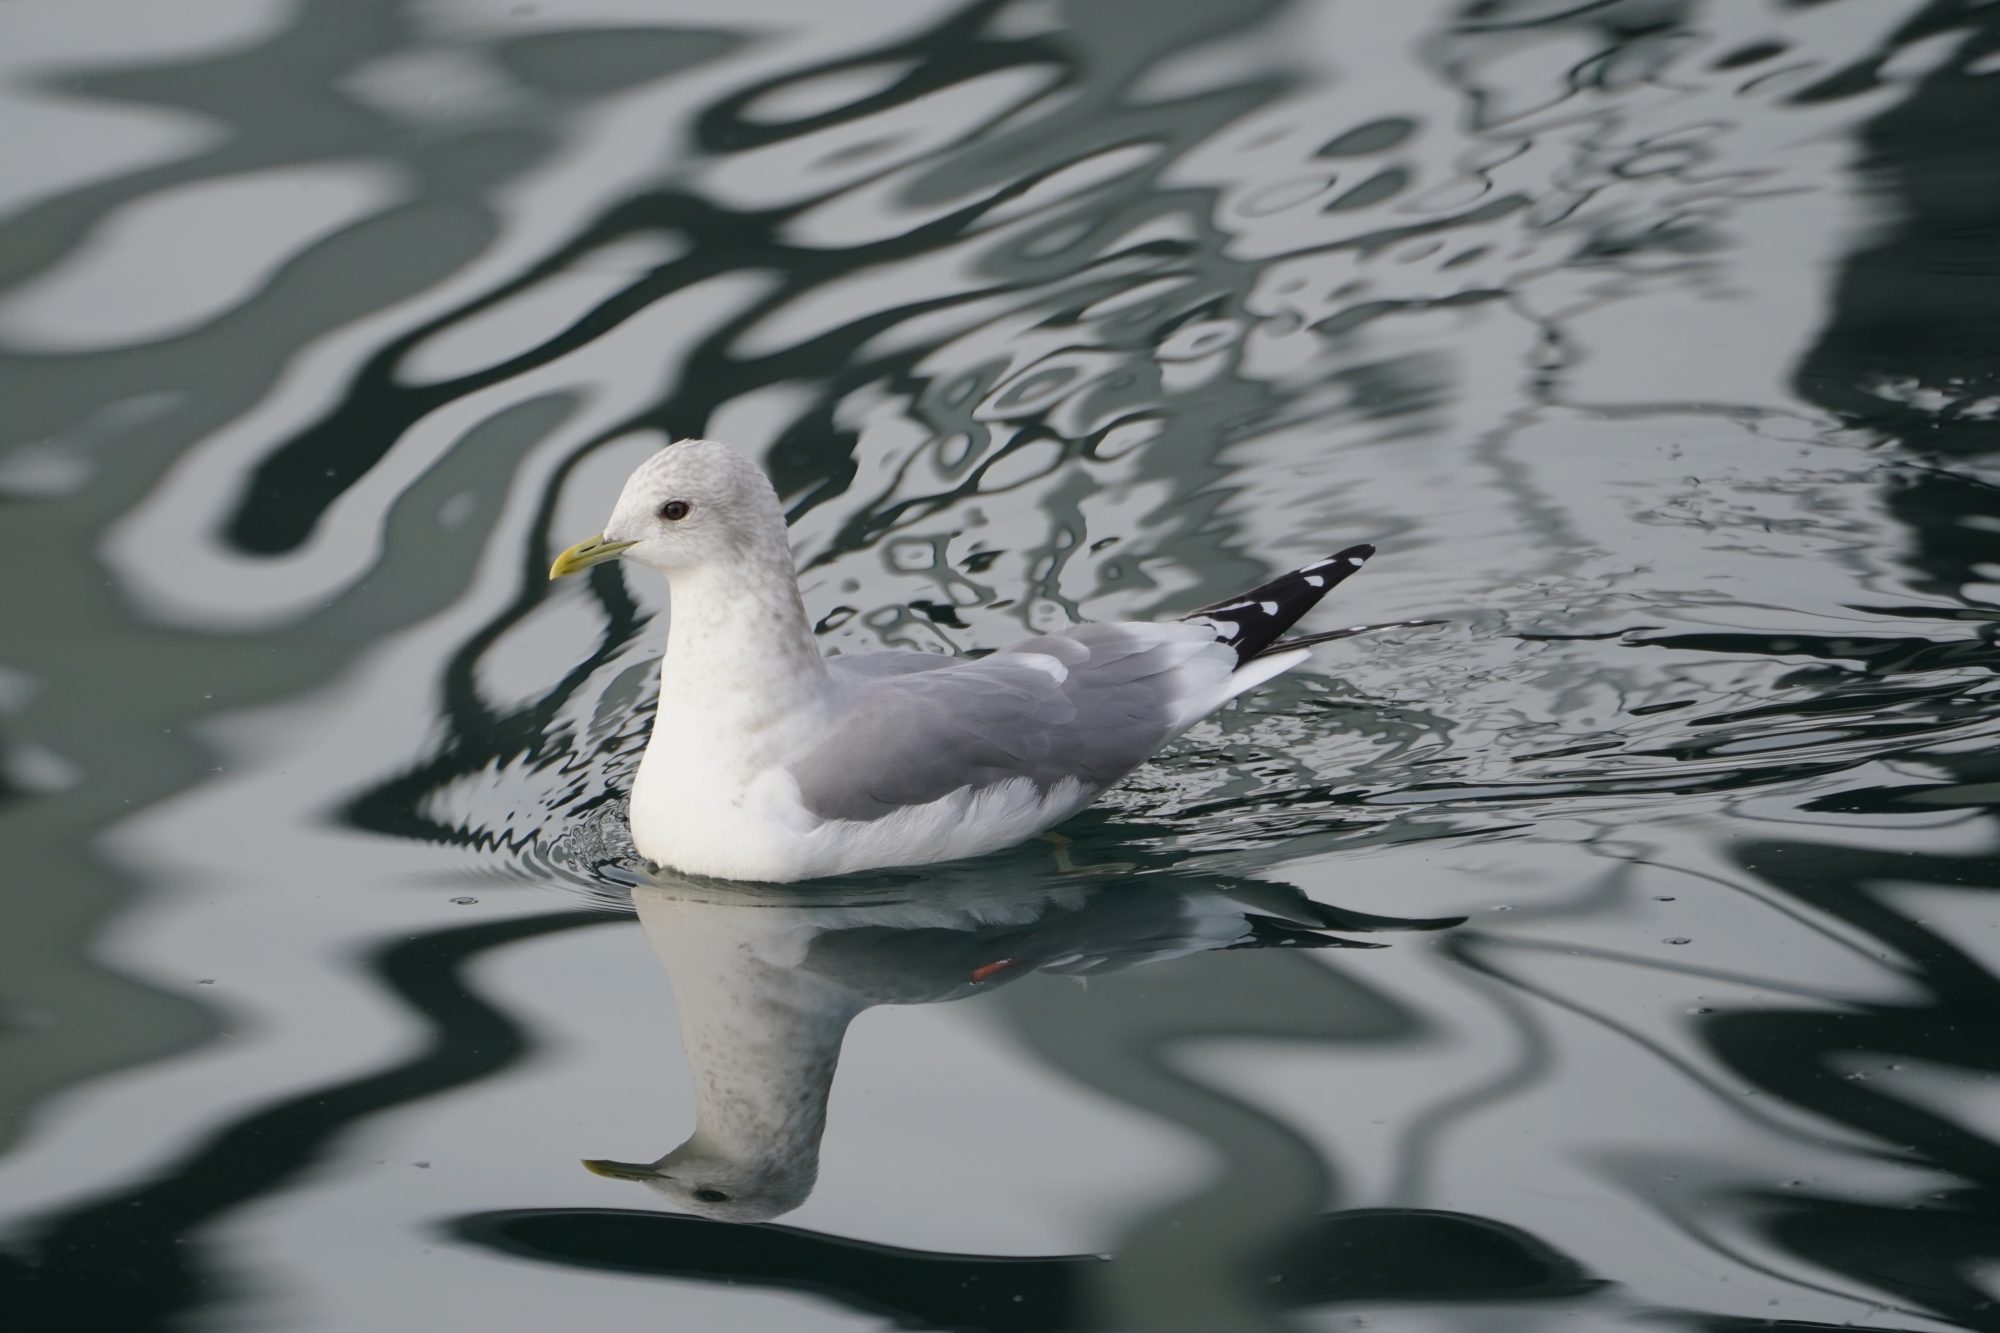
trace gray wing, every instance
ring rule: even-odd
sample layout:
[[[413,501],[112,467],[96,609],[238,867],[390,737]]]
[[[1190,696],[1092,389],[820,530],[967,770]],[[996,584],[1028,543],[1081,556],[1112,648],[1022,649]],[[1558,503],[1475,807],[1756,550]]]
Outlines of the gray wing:
[[[907,649],[901,649],[839,656],[827,659],[826,666],[834,678],[851,681],[867,681],[957,666],[965,660],[947,654]]]
[[[892,673],[871,668],[839,670],[834,719],[825,737],[787,767],[808,810],[822,818],[866,821],[958,792],[1025,776],[1045,792],[1070,779],[1096,790],[1109,785],[1154,752],[1181,727],[1189,673],[1220,678],[1234,665],[1233,654],[1217,646],[1212,628],[1178,624],[1094,624],[1027,640],[985,658],[969,660],[918,654],[873,654],[837,662],[914,657],[939,663]]]

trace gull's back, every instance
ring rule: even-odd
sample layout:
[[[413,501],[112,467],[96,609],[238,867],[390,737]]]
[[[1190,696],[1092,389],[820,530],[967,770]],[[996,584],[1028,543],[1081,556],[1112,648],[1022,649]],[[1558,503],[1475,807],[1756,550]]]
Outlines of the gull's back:
[[[1013,818],[1048,820],[1022,832],[994,828],[995,846],[1030,835],[1096,796],[1214,706],[1235,662],[1209,627],[1175,622],[1088,625],[1031,639],[977,660],[901,651],[831,660],[830,727],[786,765],[805,810],[823,820],[868,822],[966,792],[971,799],[1008,785],[1011,799],[997,802]]]

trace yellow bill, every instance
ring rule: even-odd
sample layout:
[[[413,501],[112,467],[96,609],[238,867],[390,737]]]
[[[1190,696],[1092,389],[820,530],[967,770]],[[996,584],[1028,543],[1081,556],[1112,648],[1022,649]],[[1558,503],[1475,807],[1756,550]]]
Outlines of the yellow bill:
[[[587,568],[615,558],[636,543],[629,541],[608,541],[600,534],[574,544],[561,552],[551,566],[549,576],[551,580],[579,572]]]

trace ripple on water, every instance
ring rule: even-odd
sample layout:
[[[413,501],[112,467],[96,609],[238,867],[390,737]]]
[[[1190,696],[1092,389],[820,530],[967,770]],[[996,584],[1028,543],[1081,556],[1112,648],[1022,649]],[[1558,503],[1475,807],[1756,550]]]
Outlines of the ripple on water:
[[[7,220],[0,486],[36,574],[16,582],[33,635],[0,636],[0,806],[28,881],[17,1075],[0,1126],[29,1126],[0,1193],[37,1302],[135,1328],[210,1317],[254,1288],[375,1328],[407,1323],[404,1241],[453,1218],[427,1273],[488,1247],[463,1295],[494,1323],[624,1314],[592,1268],[731,1282],[642,1289],[687,1322],[810,1321],[804,1297],[953,1326],[992,1314],[963,1292],[1024,1282],[1037,1328],[1116,1310],[1125,1324],[1253,1327],[1276,1304],[1417,1302],[1463,1329],[1588,1305],[1599,1320],[1985,1327],[1992,1226],[1991,1048],[1995,622],[1991,229],[1990,7],[1506,4],[1466,8],[1187,4],[785,16],[758,38],[540,11],[305,11],[247,39],[226,15],[107,27],[7,91],[41,105],[160,109],[92,172],[55,167]],[[1344,641],[1189,734],[1069,827],[1065,850],[838,885],[813,901],[891,934],[975,1003],[863,1023],[805,1231],[718,1232],[693,1220],[571,1209],[578,1112],[641,1116],[631,1050],[679,1096],[657,983],[595,931],[658,880],[632,851],[621,802],[648,735],[666,596],[612,568],[551,590],[549,550],[591,529],[630,463],[667,435],[714,431],[764,454],[789,505],[808,606],[827,650],[979,651],[1074,620],[1169,616],[1355,539],[1383,550],[1324,620],[1441,622]],[[1082,900],[1100,901],[1309,894],[1345,920],[1473,918],[1331,966],[1284,949],[1198,951],[1070,988],[997,984],[961,920],[924,936],[905,909],[948,873],[994,928],[1025,902]],[[255,1199],[261,1228],[215,1274],[238,1204]],[[691,927],[750,893],[718,888],[676,918]]]

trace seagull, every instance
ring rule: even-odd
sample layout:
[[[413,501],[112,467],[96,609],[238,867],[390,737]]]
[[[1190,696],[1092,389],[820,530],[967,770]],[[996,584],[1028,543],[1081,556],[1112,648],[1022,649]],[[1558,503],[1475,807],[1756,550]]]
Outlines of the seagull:
[[[1032,637],[977,659],[906,649],[824,658],[816,646],[801,596],[780,501],[763,469],[730,444],[692,439],[670,443],[639,466],[626,482],[602,533],[568,547],[552,562],[551,580],[620,558],[661,572],[670,584],[670,622],[655,722],[628,801],[636,850],[657,864],[704,877],[781,883],[982,855],[1040,834],[1079,810],[1177,736],[1233,698],[1306,660],[1309,645],[1368,631],[1426,622],[1367,625],[1285,639],[1280,637],[1323,596],[1363,566],[1375,548],[1356,544],[1234,597],[1166,622],[1088,623]]]

